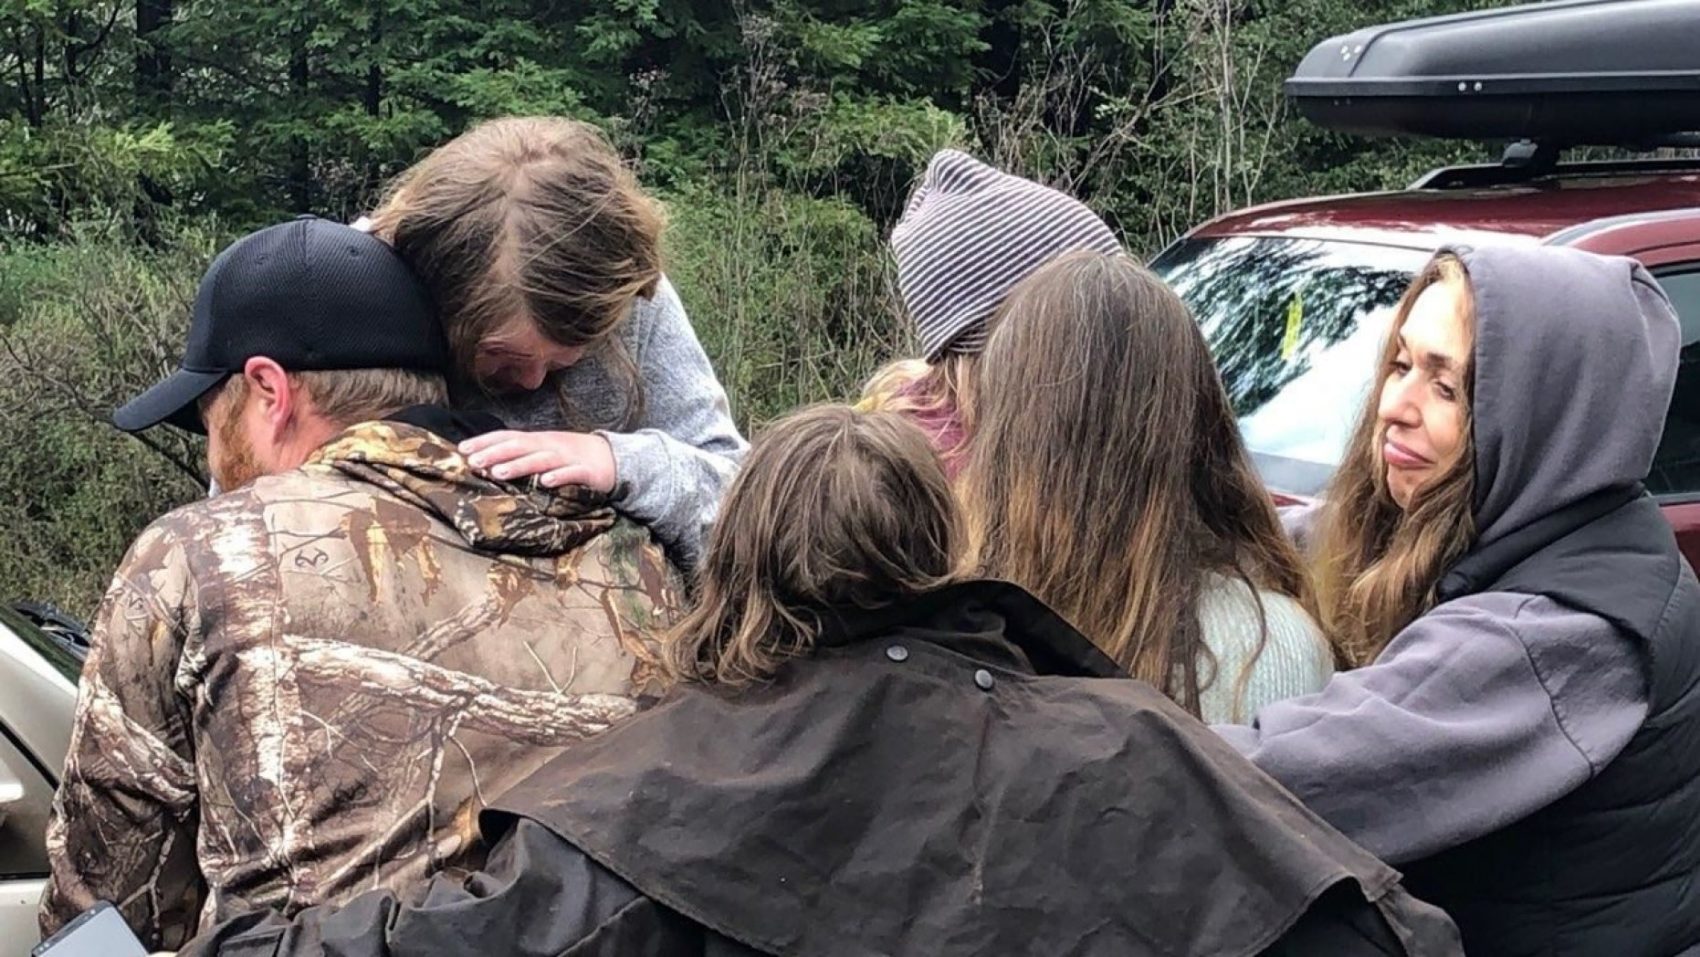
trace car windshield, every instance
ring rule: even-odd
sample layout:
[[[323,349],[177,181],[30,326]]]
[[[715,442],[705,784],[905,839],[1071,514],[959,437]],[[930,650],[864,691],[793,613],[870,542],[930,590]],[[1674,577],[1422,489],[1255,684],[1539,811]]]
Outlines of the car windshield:
[[[1420,250],[1335,241],[1241,236],[1183,240],[1166,249],[1151,265],[1192,308],[1211,347],[1256,466],[1270,487],[1306,497],[1320,493],[1340,458],[1368,390],[1377,352],[1397,301],[1431,254]]]

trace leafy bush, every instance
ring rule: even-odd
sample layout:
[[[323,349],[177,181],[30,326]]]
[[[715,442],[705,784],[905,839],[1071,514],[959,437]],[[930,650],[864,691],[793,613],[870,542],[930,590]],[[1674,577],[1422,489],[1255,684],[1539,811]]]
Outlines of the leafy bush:
[[[878,231],[864,214],[843,200],[814,198],[762,187],[724,191],[698,186],[668,196],[672,220],[670,271],[695,326],[733,400],[735,413],[746,429],[804,403],[853,395],[876,363],[907,348],[902,327],[895,320],[887,258]]]
[[[52,600],[84,616],[91,612],[128,542],[153,518],[204,492],[199,443],[162,429],[140,441],[119,433],[106,421],[112,409],[176,365],[195,281],[215,243],[207,231],[192,228],[149,252],[123,233],[84,231],[74,241],[50,247],[25,247],[0,254],[0,430],[0,486],[10,491],[0,498],[0,597]]]

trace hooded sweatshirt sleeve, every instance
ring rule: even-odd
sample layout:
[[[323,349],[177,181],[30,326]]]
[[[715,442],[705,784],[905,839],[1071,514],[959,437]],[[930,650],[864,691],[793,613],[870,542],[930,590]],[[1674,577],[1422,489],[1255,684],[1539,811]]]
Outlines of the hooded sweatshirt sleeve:
[[[1372,666],[1336,675],[1320,693],[1266,706],[1250,726],[1218,725],[1222,736],[1334,826],[1383,859],[1397,866],[1490,833],[1542,808],[1583,784],[1620,753],[1647,715],[1646,680],[1632,640],[1597,617],[1568,610],[1546,598],[1491,592],[1439,606],[1401,632]]]
[[[179,952],[179,957],[321,957],[433,957],[445,954],[505,953],[517,957],[559,957],[597,953],[685,953],[700,949],[700,932],[688,921],[650,900],[535,822],[523,819],[494,847],[486,869],[458,879],[442,874],[403,897],[389,891],[368,892],[340,906],[311,906],[290,919],[271,911],[253,911],[213,927]]]
[[[694,567],[723,496],[749,446],[731,419],[728,398],[692,328],[675,289],[664,278],[654,300],[639,301],[637,321],[649,330],[634,354],[645,391],[643,414],[633,432],[600,431],[610,444],[617,465],[615,503],[623,512],[648,525],[685,567]]]

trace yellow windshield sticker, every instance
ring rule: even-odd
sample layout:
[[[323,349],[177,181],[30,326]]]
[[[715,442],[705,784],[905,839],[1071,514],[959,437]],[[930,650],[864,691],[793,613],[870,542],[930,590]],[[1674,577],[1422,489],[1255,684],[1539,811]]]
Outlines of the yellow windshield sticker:
[[[1299,337],[1303,316],[1302,295],[1296,291],[1288,307],[1287,312],[1285,331],[1281,346],[1281,357],[1283,361],[1289,361],[1296,352],[1299,344]]]

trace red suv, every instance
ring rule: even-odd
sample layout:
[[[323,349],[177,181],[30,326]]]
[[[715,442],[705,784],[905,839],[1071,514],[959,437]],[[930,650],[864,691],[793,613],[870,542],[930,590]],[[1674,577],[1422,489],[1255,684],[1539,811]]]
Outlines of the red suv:
[[[1683,329],[1678,381],[1648,485],[1661,504],[1690,562],[1700,568],[1700,159],[1563,164],[1552,147],[1521,143],[1508,150],[1506,163],[1438,170],[1404,190],[1272,203],[1224,215],[1201,225],[1163,251],[1151,265],[1189,303],[1208,337],[1256,464],[1279,499],[1300,500],[1320,494],[1339,460],[1357,414],[1369,393],[1375,358],[1397,301],[1417,271],[1443,243],[1552,244],[1636,257],[1652,271],[1675,304]],[[1316,83],[1325,102],[1300,109],[1340,129],[1464,134],[1456,128],[1423,129],[1425,122],[1457,124],[1458,114],[1442,95],[1427,110],[1414,81],[1338,78],[1342,56],[1352,71],[1372,66],[1378,43],[1397,41],[1397,66],[1421,71],[1430,33],[1438,55],[1455,56],[1462,31],[1499,28],[1541,7],[1573,20],[1602,6],[1582,1],[1395,25],[1327,41],[1316,48],[1331,76]],[[1484,109],[1481,136],[1521,136],[1525,129],[1507,130],[1504,110]],[[1689,121],[1696,95],[1659,115]],[[1452,89],[1485,85],[1448,74],[1441,89]],[[1374,99],[1388,88],[1399,93],[1396,104]],[[1288,89],[1303,83],[1312,52]],[[1539,110],[1511,110],[1521,122]],[[1548,116],[1540,136],[1563,118]]]

